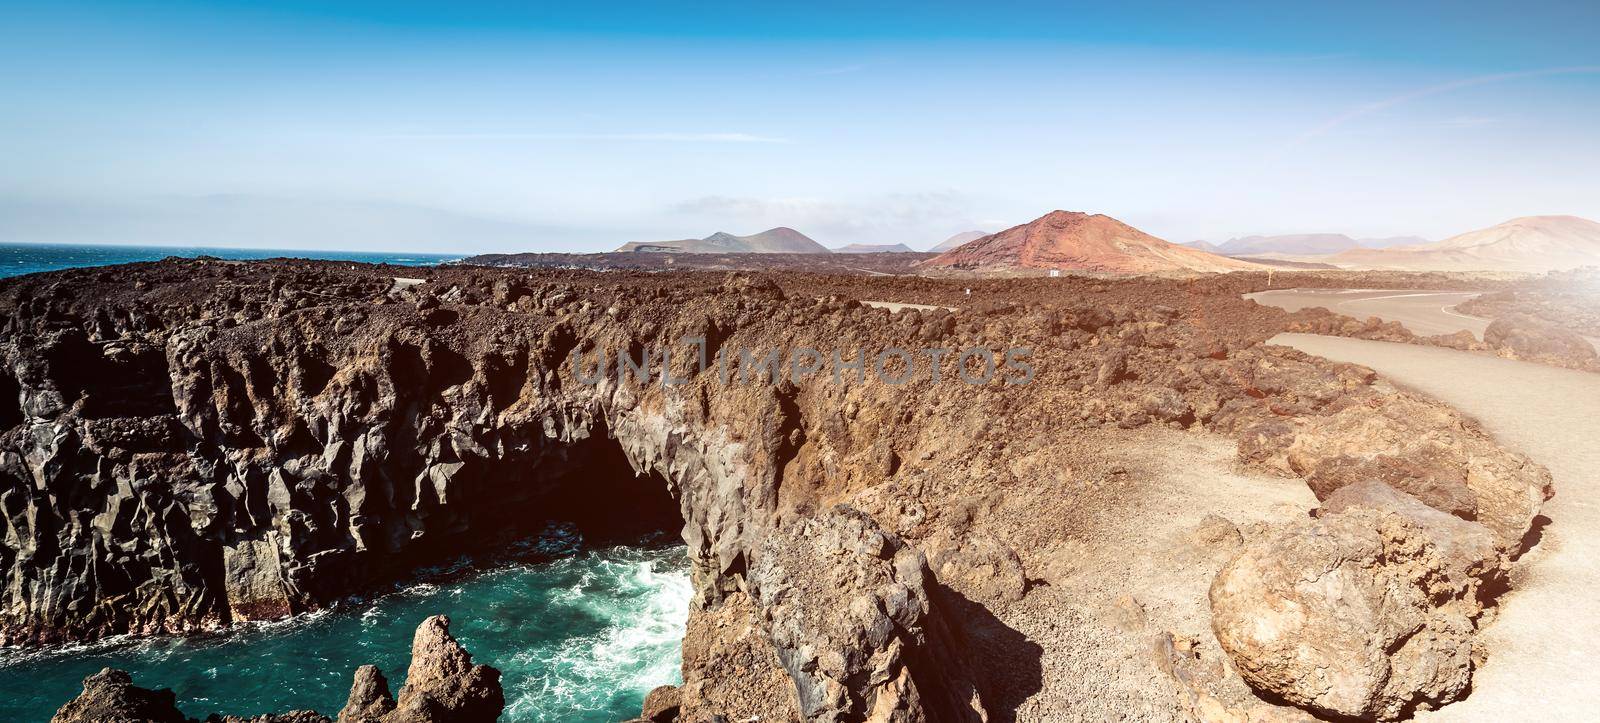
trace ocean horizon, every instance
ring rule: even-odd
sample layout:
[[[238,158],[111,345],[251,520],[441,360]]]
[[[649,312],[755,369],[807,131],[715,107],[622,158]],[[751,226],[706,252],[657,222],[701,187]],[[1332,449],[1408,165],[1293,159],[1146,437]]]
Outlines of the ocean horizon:
[[[218,247],[173,245],[169,246],[93,244],[24,243],[0,243],[0,278],[4,278],[65,269],[157,261],[174,256],[190,258],[205,256],[234,260],[281,258],[344,261],[378,264],[383,263],[406,266],[429,266],[461,259],[461,255],[409,252],[322,250]]]

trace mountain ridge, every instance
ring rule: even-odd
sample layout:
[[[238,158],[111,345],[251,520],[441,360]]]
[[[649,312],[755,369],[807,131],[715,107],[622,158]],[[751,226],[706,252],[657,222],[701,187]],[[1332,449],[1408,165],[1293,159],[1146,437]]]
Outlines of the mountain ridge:
[[[714,233],[702,239],[686,239],[652,242],[629,242],[618,248],[617,252],[675,253],[831,253],[828,249],[804,234],[791,228],[781,226],[746,236],[740,236],[720,231]]]
[[[1428,243],[1427,239],[1415,236],[1373,237],[1355,238],[1343,233],[1259,234],[1232,238],[1220,245],[1201,240],[1183,244],[1190,247],[1229,256],[1282,256],[1287,257],[1324,256],[1360,248],[1378,249],[1420,245]]]
[[[1419,271],[1494,271],[1540,273],[1600,264],[1600,222],[1569,215],[1520,216],[1493,226],[1467,232],[1430,244],[1380,249],[1352,249],[1329,257],[1330,262],[1348,266]]]
[[[1336,233],[1311,233],[1267,236],[1259,235],[1233,238],[1219,245],[1217,253],[1233,256],[1273,253],[1304,255],[1318,255],[1335,253],[1359,247],[1359,243],[1348,235]]]
[[[890,244],[861,244],[857,243],[833,248],[829,250],[834,253],[916,253],[915,250],[902,243]]]

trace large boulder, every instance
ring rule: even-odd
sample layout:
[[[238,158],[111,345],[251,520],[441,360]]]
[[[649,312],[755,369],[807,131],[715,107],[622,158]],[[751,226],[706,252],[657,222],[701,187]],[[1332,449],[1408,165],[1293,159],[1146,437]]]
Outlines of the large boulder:
[[[1372,404],[1352,406],[1329,415],[1302,419],[1264,446],[1280,448],[1286,469],[1303,477],[1318,498],[1325,501],[1344,486],[1376,479],[1408,493],[1432,508],[1481,523],[1493,532],[1501,549],[1519,550],[1544,501],[1554,494],[1549,471],[1519,454],[1504,449],[1450,407],[1396,391],[1375,399]]]
[[[361,723],[369,721],[380,721],[395,708],[395,703],[387,681],[380,669],[373,665],[363,665],[356,670],[352,687],[345,706],[339,714],[338,723]]]
[[[1483,609],[1484,590],[1502,581],[1507,565],[1491,529],[1433,509],[1413,496],[1373,481],[1344,486],[1327,499],[1319,517],[1288,525],[1250,542],[1217,576],[1210,590],[1213,630],[1237,671],[1253,688],[1324,715],[1390,720],[1460,698],[1469,688],[1473,666],[1473,633]]]
[[[643,703],[640,718],[649,723],[673,723],[678,720],[681,707],[682,696],[678,686],[664,685],[653,689],[647,694]]]

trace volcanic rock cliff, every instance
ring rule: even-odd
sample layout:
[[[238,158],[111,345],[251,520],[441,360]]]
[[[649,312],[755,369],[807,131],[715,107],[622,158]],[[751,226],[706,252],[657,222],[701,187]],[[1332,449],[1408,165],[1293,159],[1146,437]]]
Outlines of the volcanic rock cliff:
[[[1261,344],[1292,317],[1237,298],[1242,281],[1065,282],[1059,297],[891,313],[856,301],[910,290],[956,297],[942,282],[747,275],[385,268],[332,263],[172,261],[29,276],[0,285],[0,427],[0,639],[10,645],[205,629],[317,609],[444,555],[501,544],[554,518],[599,535],[672,528],[687,542],[695,588],[678,707],[680,720],[1007,720],[1135,707],[1152,719],[1190,719],[1198,707],[1269,708],[1250,691],[1337,715],[1387,717],[1463,695],[1474,660],[1442,652],[1467,645],[1506,570],[1550,489],[1543,469],[1499,447],[1452,410],[1391,387],[1368,371]],[[1214,575],[1211,628],[1161,632],[1140,602],[1067,593],[1109,579],[1084,561],[1123,565],[1129,550],[1101,547],[1122,522],[1184,494],[1118,451],[1134,440],[1159,456],[1173,434],[1238,440],[1238,459],[1257,472],[1304,479],[1325,507],[1316,519],[1242,525],[1206,518],[1203,556],[1158,540],[1139,554],[1184,582],[1181,608],[1203,611],[1206,594],[1193,574]],[[1347,572],[1342,586],[1299,586],[1302,571],[1336,567],[1356,553],[1386,569],[1376,584]],[[1271,630],[1246,625],[1260,600],[1289,601],[1318,613]],[[1440,526],[1460,524],[1486,543],[1436,556]],[[1380,540],[1365,539],[1355,515],[1395,515]],[[1350,623],[1348,606],[1399,600],[1398,608]],[[1350,499],[1340,491],[1373,480],[1396,492]],[[774,350],[777,364],[744,378],[741,359],[758,366]],[[1329,642],[1313,652],[1285,647],[1309,635]],[[1335,676],[1318,682],[1295,673],[1305,666]],[[1357,654],[1365,668],[1333,666]]]

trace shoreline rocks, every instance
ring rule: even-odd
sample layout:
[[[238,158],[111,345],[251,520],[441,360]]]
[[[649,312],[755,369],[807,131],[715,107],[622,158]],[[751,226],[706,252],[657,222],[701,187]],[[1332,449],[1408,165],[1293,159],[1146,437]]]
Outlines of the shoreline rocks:
[[[505,703],[497,669],[484,665],[472,665],[470,654],[448,633],[449,618],[438,614],[423,621],[415,634],[410,667],[398,700],[390,695],[386,679],[374,665],[357,668],[348,702],[337,716],[338,723],[492,723],[499,718]],[[83,693],[59,709],[51,723],[197,723],[176,708],[176,695],[169,689],[151,690],[135,686],[128,672],[107,668],[85,679]],[[332,723],[336,720],[312,710],[244,717],[213,714],[202,720],[208,723]]]

